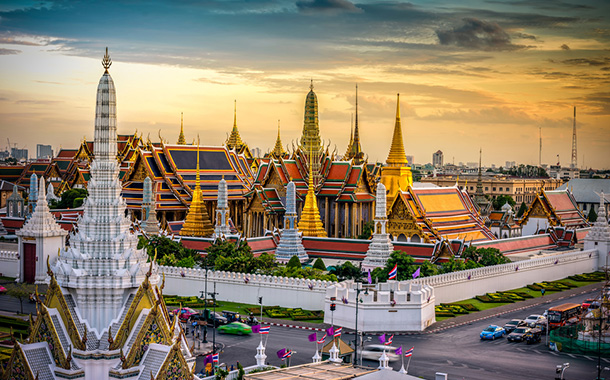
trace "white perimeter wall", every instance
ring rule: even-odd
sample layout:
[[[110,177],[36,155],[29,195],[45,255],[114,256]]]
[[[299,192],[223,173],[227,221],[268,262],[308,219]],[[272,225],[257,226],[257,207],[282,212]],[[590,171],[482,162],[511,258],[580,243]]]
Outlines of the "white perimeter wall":
[[[308,310],[324,310],[326,289],[337,283],[330,281],[310,280],[272,276],[216,271],[208,271],[207,287],[208,292],[212,292],[216,283],[217,300],[254,304],[258,304],[258,297],[263,296],[263,304],[268,306],[275,305],[291,308],[299,307]],[[165,287],[162,293],[183,296],[199,296],[205,287],[205,269],[193,269],[159,266],[159,273],[165,273]]]
[[[537,282],[559,280],[571,275],[592,272],[598,270],[598,250],[586,250],[566,253],[549,257],[474,269],[411,280],[410,283],[428,285],[433,287],[436,300],[436,304],[453,302],[470,298],[487,293],[509,290],[522,287]]]
[[[0,275],[4,276],[11,277],[19,278],[20,274],[20,264],[18,252],[14,251],[0,251]]]

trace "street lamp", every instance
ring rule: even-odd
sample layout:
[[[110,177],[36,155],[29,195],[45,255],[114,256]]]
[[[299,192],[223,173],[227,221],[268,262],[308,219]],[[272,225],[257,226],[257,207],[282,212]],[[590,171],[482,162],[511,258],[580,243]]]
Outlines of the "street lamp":
[[[213,334],[213,350],[212,355],[216,354],[216,346],[215,342],[216,330],[216,311],[215,313],[216,305],[216,295],[219,293],[216,293],[216,282],[214,282],[214,291],[209,293],[208,294],[212,297],[213,301],[213,329],[214,327]]]
[[[362,290],[360,287],[360,283],[356,281],[356,300],[355,333],[355,342],[354,361],[353,365],[356,366],[358,363],[358,342],[359,338],[358,331],[358,315],[359,303],[362,302],[359,297],[359,295]],[[368,295],[368,287],[367,289],[366,287],[364,295]]]

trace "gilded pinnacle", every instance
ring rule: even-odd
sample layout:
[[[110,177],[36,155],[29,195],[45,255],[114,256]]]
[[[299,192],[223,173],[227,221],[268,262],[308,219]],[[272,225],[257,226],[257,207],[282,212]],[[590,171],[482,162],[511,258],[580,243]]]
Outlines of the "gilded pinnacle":
[[[392,141],[391,148],[388,157],[386,161],[389,166],[399,167],[408,165],[404,148],[401,124],[400,107],[399,94],[397,94],[397,99],[396,118],[394,131]]]
[[[108,47],[106,47],[106,52],[104,56],[102,61],[102,65],[104,68],[106,73],[108,73],[108,70],[112,63],[108,51]]]

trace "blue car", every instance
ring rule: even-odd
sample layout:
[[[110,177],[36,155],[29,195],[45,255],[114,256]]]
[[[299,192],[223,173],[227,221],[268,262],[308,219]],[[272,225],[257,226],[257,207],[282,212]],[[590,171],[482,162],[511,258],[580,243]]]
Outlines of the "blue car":
[[[483,330],[480,334],[480,338],[482,339],[486,339],[495,340],[496,338],[500,338],[504,336],[505,336],[506,332],[504,328],[494,325],[490,325],[490,326]]]

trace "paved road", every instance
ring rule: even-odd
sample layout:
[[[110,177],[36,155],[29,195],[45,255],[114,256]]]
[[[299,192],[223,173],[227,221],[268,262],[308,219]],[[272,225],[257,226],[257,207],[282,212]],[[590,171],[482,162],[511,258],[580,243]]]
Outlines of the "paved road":
[[[543,343],[532,345],[521,343],[509,343],[503,338],[493,341],[480,341],[479,336],[480,331],[490,324],[502,324],[513,318],[524,318],[530,314],[541,313],[550,306],[572,301],[579,302],[590,296],[595,296],[599,292],[591,292],[584,294],[575,295],[547,304],[537,305],[521,310],[448,329],[437,333],[400,336],[394,337],[394,345],[405,348],[416,347],[409,369],[410,374],[433,380],[435,372],[445,372],[449,374],[449,379],[469,379],[474,380],[503,379],[555,379],[555,366],[569,361],[571,367],[565,371],[565,379],[594,380],[597,375],[597,358],[549,351]],[[270,364],[280,366],[283,362],[275,356],[278,350],[288,347],[296,351],[290,365],[309,363],[315,351],[315,344],[308,341],[307,337],[312,331],[272,326],[268,339],[266,353]],[[217,335],[217,341],[226,346],[220,357],[221,361],[233,366],[238,360],[245,366],[255,364],[256,347],[259,342],[259,336],[242,337],[225,335]],[[363,365],[378,367],[377,362],[364,360]],[[602,367],[610,366],[610,359],[602,359]],[[400,369],[400,362],[392,363],[394,370]],[[344,334],[344,340],[353,340],[353,335]],[[202,367],[202,359],[198,359],[197,371]],[[370,343],[377,343],[377,336],[372,336]],[[610,373],[605,374],[610,378]]]

